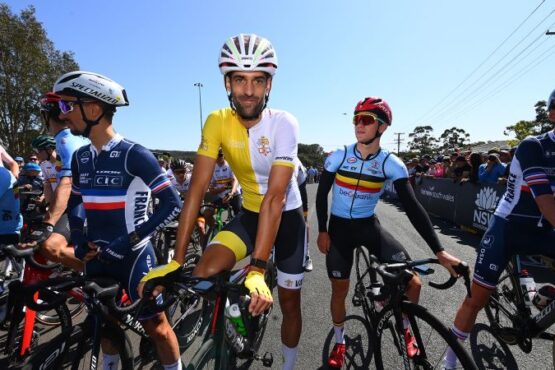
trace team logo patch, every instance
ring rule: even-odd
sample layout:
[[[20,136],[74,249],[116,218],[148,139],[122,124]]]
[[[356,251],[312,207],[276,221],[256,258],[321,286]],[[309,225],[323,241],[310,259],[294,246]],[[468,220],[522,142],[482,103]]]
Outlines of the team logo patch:
[[[352,164],[350,163],[354,163],[358,160],[354,157],[349,157],[346,161],[346,162]]]
[[[84,164],[88,163],[88,162],[90,159],[90,152],[88,151],[86,151],[82,153],[80,157],[80,162]]]
[[[270,146],[270,142],[268,138],[264,136],[261,136],[257,141],[257,148],[259,153],[265,156],[267,156],[271,151]]]
[[[481,245],[485,248],[490,248],[494,243],[495,239],[493,235],[487,234],[489,235],[484,235],[483,240],[482,238]]]

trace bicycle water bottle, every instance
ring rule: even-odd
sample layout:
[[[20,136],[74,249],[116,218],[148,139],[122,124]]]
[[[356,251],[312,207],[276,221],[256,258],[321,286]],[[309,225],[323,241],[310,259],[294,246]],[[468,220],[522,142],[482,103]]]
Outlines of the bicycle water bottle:
[[[241,335],[243,336],[247,335],[246,327],[245,326],[241,315],[241,311],[239,306],[237,303],[233,303],[235,304],[232,304],[226,308],[226,315],[231,322],[232,322],[235,327],[237,332]]]
[[[244,350],[245,346],[245,340],[244,336],[239,333],[238,322],[240,319],[240,325],[242,325],[243,329],[245,328],[241,318],[240,313],[239,306],[235,303],[230,305],[229,298],[226,303],[225,312],[225,328],[226,334],[231,345],[236,353],[240,353]],[[236,306],[237,310],[239,310],[239,320],[237,320],[236,309],[232,306]]]
[[[522,269],[520,273],[519,279],[524,298],[525,305],[528,307],[532,307],[534,297],[536,294],[536,285],[534,279],[528,272],[526,269]]]
[[[375,297],[380,295],[383,284],[379,283],[374,283],[370,286],[372,294]],[[380,312],[383,308],[387,302],[386,300],[382,300],[378,301],[379,300],[374,300],[374,304],[376,312]]]

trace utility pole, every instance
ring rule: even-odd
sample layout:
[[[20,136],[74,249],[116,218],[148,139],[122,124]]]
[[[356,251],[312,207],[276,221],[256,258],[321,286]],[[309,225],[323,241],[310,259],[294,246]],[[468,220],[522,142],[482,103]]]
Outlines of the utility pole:
[[[200,125],[201,135],[202,133],[203,121],[202,108],[201,89],[203,86],[203,84],[199,82],[198,82],[193,85],[197,87],[198,87],[199,97],[199,103],[200,121]]]
[[[401,135],[403,135],[406,133],[394,133],[394,135],[397,135],[397,140],[396,138],[395,143],[397,143],[397,155],[399,155],[400,151],[400,145],[404,140],[405,139],[401,139]]]

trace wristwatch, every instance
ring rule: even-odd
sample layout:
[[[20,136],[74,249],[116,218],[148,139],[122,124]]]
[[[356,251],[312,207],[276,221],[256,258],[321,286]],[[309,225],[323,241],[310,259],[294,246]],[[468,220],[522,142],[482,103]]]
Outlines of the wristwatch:
[[[267,266],[267,261],[260,259],[255,258],[251,258],[250,265],[252,266],[266,270]]]

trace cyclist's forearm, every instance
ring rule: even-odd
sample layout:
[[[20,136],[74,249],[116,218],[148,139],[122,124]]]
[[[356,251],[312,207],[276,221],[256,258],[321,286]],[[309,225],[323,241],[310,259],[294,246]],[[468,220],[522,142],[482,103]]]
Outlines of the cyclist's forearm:
[[[327,231],[328,205],[328,194],[333,184],[335,177],[335,173],[329,172],[324,170],[321,175],[318,187],[316,199],[316,209],[317,213],[318,225],[319,232],[323,232]]]
[[[154,233],[154,231],[161,229],[174,220],[178,215],[181,210],[181,203],[178,195],[173,189],[168,187],[157,194],[156,196],[160,201],[157,209],[147,221],[139,225],[135,230],[141,240]]]
[[[267,193],[262,203],[260,211],[256,238],[255,247],[251,257],[263,260],[268,260],[274,243],[281,220],[283,209],[285,202],[285,195],[275,194],[268,195]]]
[[[44,221],[54,225],[57,223],[66,210],[71,192],[71,178],[67,177],[62,177],[51,200],[48,213],[45,217]]]

